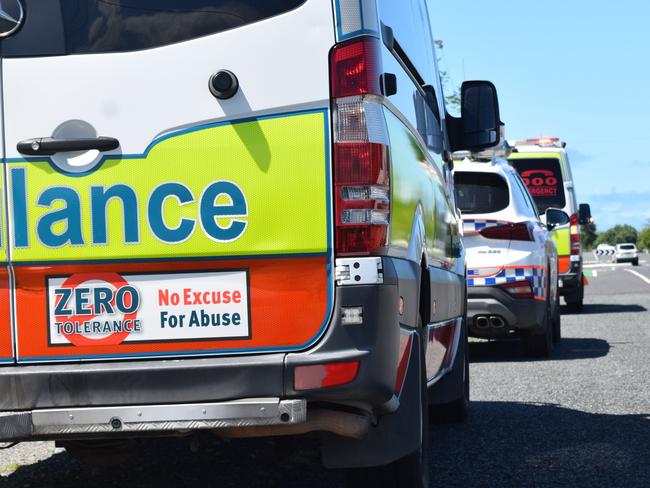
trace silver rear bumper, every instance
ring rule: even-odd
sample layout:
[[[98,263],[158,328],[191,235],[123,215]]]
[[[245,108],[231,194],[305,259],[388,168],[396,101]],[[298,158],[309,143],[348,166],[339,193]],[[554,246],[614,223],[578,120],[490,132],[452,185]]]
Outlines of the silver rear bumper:
[[[46,409],[18,412],[0,412],[0,441],[10,441],[67,436],[81,436],[91,434],[108,434],[177,431],[204,429],[220,429],[257,426],[288,425],[304,423],[307,419],[307,403],[305,399],[255,398],[215,403],[155,405],[53,409]]]

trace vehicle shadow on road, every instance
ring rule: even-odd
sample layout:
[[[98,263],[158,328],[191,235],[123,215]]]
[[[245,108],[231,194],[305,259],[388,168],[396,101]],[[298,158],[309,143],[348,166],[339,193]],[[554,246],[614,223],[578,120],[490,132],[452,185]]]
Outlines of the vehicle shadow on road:
[[[470,342],[470,363],[480,363],[506,361],[537,361],[545,359],[532,358],[525,356],[519,340],[497,340],[485,342]],[[606,356],[609,352],[610,346],[608,342],[602,339],[594,338],[564,338],[555,348],[552,356],[547,360],[561,360],[592,359]]]
[[[650,421],[647,415],[611,415],[587,413],[550,404],[530,404],[514,402],[472,402],[470,418],[466,425],[454,426],[448,425],[434,426],[431,431],[433,458],[438,460],[432,468],[432,486],[483,487],[610,487],[617,486],[629,488],[647,487],[650,479]]]
[[[572,312],[565,306],[561,306],[561,315],[579,315],[602,314],[625,313],[640,313],[649,311],[646,308],[640,305],[632,304],[584,304],[582,312]]]
[[[646,488],[650,476],[650,422],[647,415],[611,415],[587,413],[550,404],[474,401],[468,423],[460,425],[435,425],[430,428],[432,487],[572,487],[576,486]],[[191,488],[291,487],[332,488],[342,486],[342,473],[323,469],[318,460],[317,444],[314,438],[220,441],[207,435],[203,443],[191,451],[188,439],[154,439],[146,441],[131,461],[119,466],[99,470],[79,463],[65,452],[58,453],[43,461],[18,468],[12,475],[0,479],[0,487],[79,488],[127,487],[148,488]]]
[[[5,478],[0,477],[0,488],[102,488],[106,487],[143,488],[263,488],[334,487],[343,485],[341,472],[327,470],[320,465],[318,445],[316,437],[224,440],[206,432],[199,445],[191,443],[190,438],[165,438],[144,440],[133,452],[130,461],[110,467],[98,468],[79,462],[65,451],[58,452],[45,460],[21,467]]]

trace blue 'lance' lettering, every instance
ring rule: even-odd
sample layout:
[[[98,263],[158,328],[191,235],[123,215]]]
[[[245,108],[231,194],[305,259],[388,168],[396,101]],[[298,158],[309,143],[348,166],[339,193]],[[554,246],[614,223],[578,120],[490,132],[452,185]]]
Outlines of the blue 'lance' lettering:
[[[61,201],[66,205],[62,208],[48,213],[41,216],[37,223],[37,233],[41,242],[46,246],[54,248],[63,246],[67,244],[74,245],[83,245],[84,243],[82,232],[81,213],[81,205],[79,196],[75,190],[67,187],[51,187],[44,191],[39,197],[37,201],[37,205],[45,207],[50,207],[57,201]],[[65,224],[62,232],[58,234],[52,229],[57,223],[61,223]]]
[[[166,224],[163,213],[163,210],[166,199],[171,198],[175,198],[178,202],[180,206],[194,202],[194,197],[191,191],[183,185],[179,183],[168,182],[161,185],[154,189],[150,197],[147,210],[148,219],[151,230],[156,237],[162,241],[168,243],[175,243],[182,242],[189,238],[194,231],[196,224],[196,220],[185,218],[181,218],[179,224],[175,227],[170,227]]]
[[[247,226],[247,222],[237,217],[246,217],[248,213],[247,204],[244,194],[236,184],[228,181],[217,181],[208,186],[201,197],[200,208],[200,217],[202,227],[208,236],[217,241],[227,242],[235,240],[243,233]],[[217,204],[216,201],[220,195],[225,195],[230,198],[231,204]],[[230,225],[226,227],[222,227],[216,220],[220,218],[230,218]]]
[[[180,217],[176,223],[165,219],[165,204],[168,199],[174,199],[179,207],[195,202],[195,196],[189,188],[181,183],[169,182],[157,186],[151,193],[146,204],[146,214],[151,232],[156,239],[167,244],[181,243],[190,238],[196,230],[198,221],[206,237],[218,242],[230,242],[239,238],[247,227],[248,207],[246,197],[238,185],[229,181],[215,181],[208,185],[201,195],[198,204],[198,219]],[[85,244],[82,225],[82,212],[81,199],[76,189],[62,186],[48,187],[38,197],[36,204],[47,209],[36,222],[36,234],[39,242],[48,247],[57,248],[68,245],[80,246]],[[94,185],[90,189],[90,245],[107,245],[109,240],[108,210],[112,201],[117,200],[121,205],[123,241],[128,244],[140,243],[140,205],[136,191],[126,184],[118,184],[107,187]],[[10,169],[11,215],[13,226],[13,243],[16,248],[26,248],[30,246],[30,222],[28,210],[27,175],[24,166]]]
[[[14,236],[14,246],[18,248],[29,247],[29,237],[27,207],[26,178],[26,173],[25,168],[11,168],[11,183],[12,209]]]
[[[107,188],[99,186],[95,186],[91,187],[91,210],[92,232],[92,240],[93,244],[107,244],[108,224],[107,222],[108,206],[111,200],[115,199],[120,201],[122,205],[122,214],[124,243],[135,243],[139,242],[138,208],[138,200],[135,191],[129,186],[122,184],[118,184]]]

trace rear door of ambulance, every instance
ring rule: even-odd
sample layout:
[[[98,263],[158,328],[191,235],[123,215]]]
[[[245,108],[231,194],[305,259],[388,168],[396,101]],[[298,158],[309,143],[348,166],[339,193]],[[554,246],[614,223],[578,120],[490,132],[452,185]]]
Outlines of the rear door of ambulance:
[[[537,207],[539,213],[543,216],[547,208],[558,208],[564,210],[569,216],[574,214],[572,202],[569,192],[566,188],[566,182],[570,181],[570,175],[564,171],[560,153],[550,152],[533,152],[529,153],[521,152],[510,155],[510,161],[522,178]],[[566,273],[570,271],[571,240],[570,233],[570,224],[556,227],[552,233],[552,237],[556,245],[559,259],[559,273]]]
[[[331,2],[307,0],[11,0],[0,12],[4,149],[2,244],[0,276],[0,359],[21,363],[242,354],[300,350],[311,346],[323,333],[332,309],[330,200],[328,51],[335,42]],[[231,98],[219,99],[209,89],[211,75],[226,69],[237,78],[238,89]]]

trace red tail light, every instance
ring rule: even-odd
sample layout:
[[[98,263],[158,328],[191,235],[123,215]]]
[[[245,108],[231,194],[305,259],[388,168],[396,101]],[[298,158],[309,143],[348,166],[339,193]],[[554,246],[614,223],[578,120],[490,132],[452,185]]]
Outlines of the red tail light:
[[[570,251],[571,255],[580,255],[581,251],[581,240],[579,222],[578,215],[577,213],[570,216],[570,237],[571,249]]]
[[[500,288],[510,294],[513,298],[526,299],[530,299],[534,298],[532,287],[528,281],[519,281],[517,282],[507,283],[499,286]]]
[[[385,131],[376,129],[385,127],[381,106],[363,98],[364,94],[381,95],[380,82],[381,64],[379,39],[365,37],[337,45],[330,54],[331,88],[335,118],[335,141],[333,150],[335,203],[336,254],[340,256],[382,254],[387,246],[390,217],[390,162]]]
[[[330,62],[332,99],[367,94],[381,95],[380,78],[382,71],[381,67],[380,46],[379,40],[373,37],[363,37],[338,45],[332,50]]]
[[[531,226],[528,222],[523,222],[521,223],[512,223],[487,227],[483,228],[479,232],[482,236],[491,239],[513,240],[522,241],[534,241],[534,238]]]

